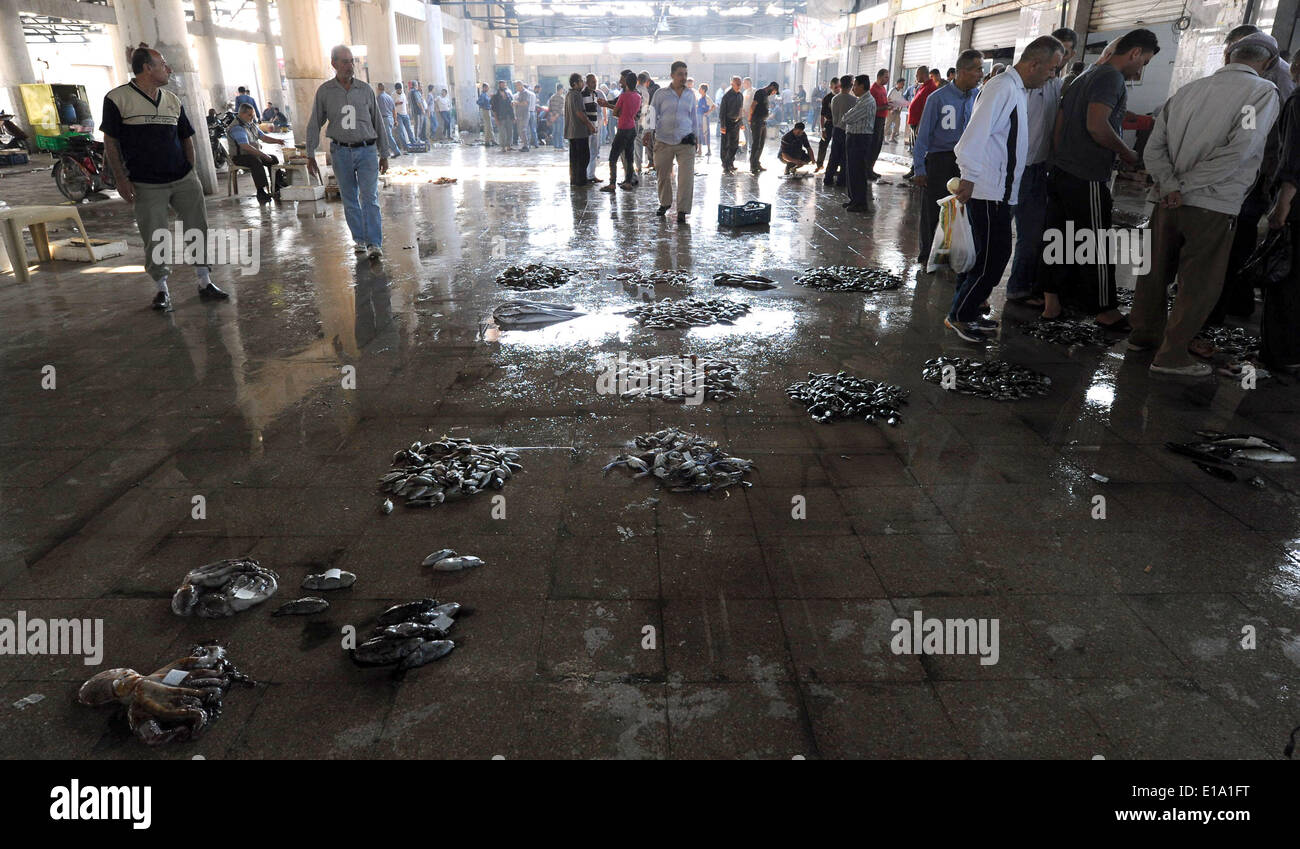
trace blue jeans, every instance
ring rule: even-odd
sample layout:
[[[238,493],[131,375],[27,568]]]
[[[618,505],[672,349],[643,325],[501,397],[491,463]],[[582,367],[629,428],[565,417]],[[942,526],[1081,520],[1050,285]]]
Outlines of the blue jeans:
[[[1037,274],[1043,243],[1047,201],[1046,162],[1026,166],[1021,181],[1017,205],[1014,210],[1016,241],[1012,266],[1007,285],[1007,298],[1028,297],[1036,288]]]
[[[563,117],[557,117],[552,123],[552,138],[551,142],[554,149],[559,150],[564,150],[564,121]]]
[[[540,140],[538,133],[537,117],[535,112],[529,114],[528,131],[531,136],[533,146],[540,146]]]
[[[438,124],[436,112],[430,111],[425,116],[423,137],[426,141],[431,142],[437,137],[437,132]]]
[[[397,122],[395,128],[397,133],[401,138],[404,145],[408,145],[414,141],[414,135],[408,114],[396,115]]]
[[[383,116],[388,143],[388,147],[392,155],[397,155],[403,152],[403,148],[398,146],[394,133],[394,120],[392,115]]]
[[[439,113],[441,117],[446,139],[455,139],[456,137],[454,130],[451,111],[443,111]]]
[[[378,201],[378,153],[375,144],[354,148],[345,147],[334,143],[331,147],[331,155],[335,174],[345,212],[345,218],[354,242],[366,245],[382,246],[382,225],[380,207]]]

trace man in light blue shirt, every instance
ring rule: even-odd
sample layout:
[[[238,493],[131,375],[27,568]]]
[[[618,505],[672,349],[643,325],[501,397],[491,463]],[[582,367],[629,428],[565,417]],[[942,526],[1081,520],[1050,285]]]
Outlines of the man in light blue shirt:
[[[651,104],[648,129],[642,141],[648,147],[654,137],[653,149],[659,194],[659,207],[655,215],[663,217],[673,202],[672,173],[675,161],[677,169],[677,223],[683,224],[692,209],[695,149],[698,137],[698,99],[687,86],[687,64],[679,59],[671,65],[671,84],[655,92]]]
[[[947,184],[951,178],[959,175],[954,149],[969,121],[979,91],[978,84],[982,76],[982,54],[977,50],[967,50],[960,55],[956,64],[956,75],[952,85],[941,86],[927,98],[917,130],[913,148],[913,183],[923,188],[923,198],[920,210],[920,248],[919,261],[924,270],[928,261],[939,213],[938,202],[949,194]]]
[[[394,131],[395,115],[395,103],[391,95],[386,91],[383,83],[376,83],[377,101],[384,127],[383,127],[388,149],[392,150],[392,159],[402,155],[402,148],[398,145]]]

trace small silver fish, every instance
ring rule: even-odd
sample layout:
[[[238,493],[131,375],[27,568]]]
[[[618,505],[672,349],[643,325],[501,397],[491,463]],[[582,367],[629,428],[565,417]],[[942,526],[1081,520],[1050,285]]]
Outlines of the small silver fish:
[[[353,573],[343,570],[331,569],[324,573],[318,574],[310,574],[305,577],[302,583],[303,589],[318,590],[329,590],[346,588],[351,586],[355,583],[357,576]]]
[[[386,515],[391,514],[394,508],[394,505],[391,499],[385,499],[382,503],[380,509],[382,513]]]
[[[458,556],[445,558],[435,562],[431,567],[437,571],[458,571],[478,567],[484,565],[484,561],[479,558],[471,556]]]
[[[288,602],[277,609],[272,613],[273,616],[294,615],[310,615],[328,610],[330,606],[327,600],[317,597],[305,597]]]
[[[413,669],[439,659],[450,653],[456,644],[449,640],[425,640],[419,646],[402,657],[397,668],[401,670]]]
[[[456,556],[456,552],[450,548],[437,551],[427,556],[422,563],[423,566],[433,566],[438,562]]]

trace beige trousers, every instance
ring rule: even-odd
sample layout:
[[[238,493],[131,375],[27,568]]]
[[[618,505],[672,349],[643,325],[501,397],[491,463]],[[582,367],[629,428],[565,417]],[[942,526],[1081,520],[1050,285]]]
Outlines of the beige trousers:
[[[674,159],[677,167],[677,211],[682,214],[689,214],[692,208],[695,153],[694,144],[680,144],[672,145],[656,140],[654,144],[654,160],[658,182],[659,206],[671,207],[673,199],[672,178]]]

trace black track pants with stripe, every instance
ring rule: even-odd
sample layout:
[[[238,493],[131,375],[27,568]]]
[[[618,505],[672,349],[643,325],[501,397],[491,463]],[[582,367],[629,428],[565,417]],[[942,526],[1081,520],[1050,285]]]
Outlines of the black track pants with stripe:
[[[1081,179],[1058,168],[1052,170],[1048,178],[1048,206],[1044,232],[1044,240],[1054,228],[1064,240],[1066,259],[1078,259],[1074,252],[1083,231],[1091,231],[1093,249],[1090,263],[1049,263],[1047,252],[1040,256],[1039,280],[1043,292],[1057,295],[1067,304],[1094,315],[1117,307],[1114,257],[1106,257],[1104,262],[1097,261],[1096,246],[1107,240],[1102,236],[1111,229],[1113,205],[1108,183]],[[1071,232],[1075,235],[1073,244],[1066,238]]]

